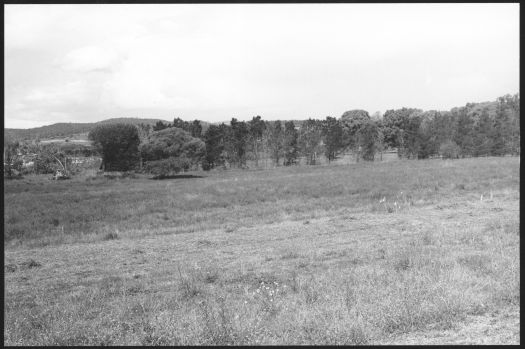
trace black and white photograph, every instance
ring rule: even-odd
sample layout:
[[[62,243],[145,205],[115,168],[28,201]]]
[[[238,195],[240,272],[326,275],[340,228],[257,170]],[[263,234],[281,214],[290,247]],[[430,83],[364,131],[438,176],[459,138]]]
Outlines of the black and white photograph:
[[[4,252],[3,346],[277,346],[498,345],[520,345],[520,3],[77,3],[14,3],[3,4],[4,94],[3,139]]]

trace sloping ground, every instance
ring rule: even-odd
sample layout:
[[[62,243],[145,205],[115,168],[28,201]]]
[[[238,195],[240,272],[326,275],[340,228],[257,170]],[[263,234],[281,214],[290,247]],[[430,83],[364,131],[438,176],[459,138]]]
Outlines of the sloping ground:
[[[158,236],[50,246],[25,250],[5,251],[5,345],[144,344],[466,344],[519,344],[519,193],[513,190],[495,191],[493,198],[481,200],[468,196],[433,205],[407,208],[392,212],[341,212],[337,215],[302,221],[287,221],[247,227],[169,235],[170,229],[158,230]]]

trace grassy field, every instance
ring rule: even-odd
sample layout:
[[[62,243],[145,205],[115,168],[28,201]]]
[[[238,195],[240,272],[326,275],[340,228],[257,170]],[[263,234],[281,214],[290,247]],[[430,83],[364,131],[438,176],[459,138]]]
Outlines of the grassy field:
[[[519,256],[519,157],[454,160],[399,161],[345,165],[281,168],[265,171],[234,171],[194,173],[195,177],[153,181],[145,177],[110,179],[85,174],[70,181],[54,182],[40,176],[4,182],[5,301],[4,336],[5,345],[245,344],[519,344],[520,269]]]

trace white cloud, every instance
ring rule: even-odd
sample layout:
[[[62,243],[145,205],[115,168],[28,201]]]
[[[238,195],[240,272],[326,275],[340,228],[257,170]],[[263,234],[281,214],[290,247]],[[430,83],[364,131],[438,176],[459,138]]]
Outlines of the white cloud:
[[[23,102],[26,106],[32,107],[36,107],[44,109],[55,109],[69,106],[82,104],[88,102],[92,95],[89,90],[89,87],[85,81],[74,81],[63,85],[58,85],[41,88],[37,88],[30,91],[24,99]]]
[[[243,120],[260,113],[266,119],[338,116],[348,109],[361,108],[371,111],[410,106],[432,109],[444,109],[471,101],[493,99],[503,94],[518,92],[519,85],[519,4],[311,4],[135,5],[99,5],[5,5],[5,106],[6,124],[14,125],[14,119],[27,126],[27,117],[52,123],[51,117],[73,121],[94,121],[113,116],[172,117],[200,118],[209,121],[229,119],[234,116]]]
[[[68,53],[64,58],[62,62],[64,69],[74,71],[85,72],[108,69],[114,64],[117,59],[116,53],[110,49],[105,49],[95,46],[88,46],[76,49]]]

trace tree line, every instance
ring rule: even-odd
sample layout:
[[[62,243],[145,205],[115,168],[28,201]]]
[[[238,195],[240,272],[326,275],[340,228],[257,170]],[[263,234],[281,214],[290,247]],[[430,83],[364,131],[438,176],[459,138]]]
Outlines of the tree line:
[[[323,119],[310,119],[298,122],[290,121],[266,121],[257,115],[247,122],[232,118],[229,124],[224,123],[207,125],[205,131],[199,120],[188,122],[176,117],[172,123],[157,122],[154,126],[147,124],[118,124],[98,125],[88,134],[103,158],[102,168],[106,170],[125,170],[140,169],[160,176],[199,167],[206,171],[219,167],[229,167],[246,168],[249,160],[257,167],[270,161],[274,166],[288,166],[297,164],[302,157],[308,165],[318,164],[321,156],[331,162],[343,153],[350,152],[355,155],[356,160],[373,161],[386,150],[396,150],[399,158],[422,159],[433,157],[454,158],[480,156],[499,156],[520,153],[520,133],[519,94],[502,96],[492,103],[470,103],[465,106],[445,111],[427,111],[411,108],[405,108],[388,110],[382,115],[371,117],[367,111],[358,109],[346,111],[338,118],[328,116]]]

